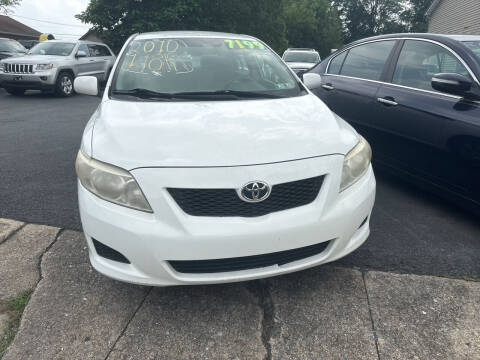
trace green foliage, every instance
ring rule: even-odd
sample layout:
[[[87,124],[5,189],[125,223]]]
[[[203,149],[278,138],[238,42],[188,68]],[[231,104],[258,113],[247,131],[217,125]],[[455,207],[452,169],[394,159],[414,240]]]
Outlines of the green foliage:
[[[127,38],[132,34],[139,32],[170,30],[197,30],[230,32],[247,34],[259,37],[275,49],[280,50],[287,47],[288,43],[285,34],[285,23],[283,19],[284,0],[244,0],[240,2],[236,0],[121,0],[117,1],[109,0],[92,0],[86,10],[77,17],[84,22],[93,24],[92,29],[100,34],[104,39],[114,50],[118,51]]]
[[[395,0],[334,0],[334,4],[338,7],[338,10],[343,20],[344,28],[344,39],[348,42],[374,35],[388,33],[405,31],[400,21],[399,15],[404,9],[405,3]]]
[[[81,21],[92,24],[92,30],[96,31],[115,51],[119,51],[124,42],[130,35],[140,32],[171,30],[199,30],[228,32],[252,35],[263,40],[280,54],[288,47],[309,47],[317,49],[323,57],[329,54],[331,49],[340,47],[344,40],[348,42],[373,35],[396,32],[421,32],[427,29],[426,11],[433,0],[241,0],[91,0],[86,10],[77,16]]]
[[[21,315],[23,312],[31,296],[32,292],[31,291],[27,291],[23,293],[22,293],[13,299],[9,301],[8,305],[9,305],[10,309],[17,313]]]
[[[410,6],[401,15],[402,20],[407,24],[407,32],[426,32],[428,29],[428,20],[426,14],[428,9],[434,1],[432,0],[410,0]]]
[[[288,2],[285,7],[285,18],[287,39],[291,47],[307,47],[317,49],[323,57],[330,54],[331,49],[340,47],[342,43],[341,28],[341,22],[336,9],[330,5],[330,1],[326,0],[294,0]]]
[[[7,325],[4,332],[0,334],[0,359],[2,358],[15,336],[19,326],[21,317],[30,298],[33,291],[27,291],[22,293],[7,303],[5,302],[0,302],[0,312],[6,313],[9,315],[9,319],[6,325]]]
[[[426,13],[433,0],[333,0],[333,3],[337,8],[343,22],[343,31],[344,39],[348,42],[374,35],[402,32],[426,32],[428,25]]]
[[[6,13],[8,12],[8,8],[19,4],[20,2],[20,0],[0,0],[0,13]]]

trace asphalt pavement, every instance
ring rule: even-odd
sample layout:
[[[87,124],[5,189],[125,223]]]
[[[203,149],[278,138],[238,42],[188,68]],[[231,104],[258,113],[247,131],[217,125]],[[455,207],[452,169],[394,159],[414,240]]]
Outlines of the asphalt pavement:
[[[0,88],[0,217],[53,226],[66,229],[81,230],[77,206],[74,160],[78,150],[84,126],[100,101],[98,97],[76,96],[69,98],[59,98],[32,92],[23,97],[11,97]],[[448,203],[390,176],[377,172],[377,198],[371,222],[372,233],[367,243],[355,252],[334,264],[368,270],[392,271],[399,273],[421,274],[461,278],[480,278],[480,232],[479,219]]]

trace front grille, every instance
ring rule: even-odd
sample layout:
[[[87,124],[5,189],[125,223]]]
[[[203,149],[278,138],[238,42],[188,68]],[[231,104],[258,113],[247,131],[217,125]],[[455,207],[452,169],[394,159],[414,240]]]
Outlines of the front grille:
[[[322,176],[307,179],[275,185],[272,188],[270,196],[264,201],[256,203],[249,203],[240,199],[235,189],[202,189],[170,188],[166,189],[185,213],[194,216],[227,217],[254,217],[298,207],[309,204],[315,200],[321,187],[323,180]]]
[[[280,266],[285,264],[304,259],[320,254],[326,249],[330,241],[325,242],[305,247],[284,251],[266,254],[242,257],[209,260],[179,261],[168,261],[174,270],[180,273],[211,273],[228,272],[252,269],[261,268],[276,265]]]
[[[14,64],[6,63],[4,66],[4,72],[6,73],[25,74],[30,74],[34,72],[33,69],[33,65],[31,64]]]

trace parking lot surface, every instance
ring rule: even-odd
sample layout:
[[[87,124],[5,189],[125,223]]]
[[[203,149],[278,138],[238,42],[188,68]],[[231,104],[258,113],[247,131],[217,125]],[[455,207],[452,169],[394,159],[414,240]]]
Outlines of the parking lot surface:
[[[19,332],[2,360],[107,359],[353,359],[480,359],[480,282],[374,271],[365,271],[328,265],[301,272],[264,280],[221,285],[154,288],[126,284],[106,278],[90,267],[82,233],[48,226],[28,224],[0,219],[0,277],[0,301],[11,298],[15,294],[35,289],[23,316]]]
[[[66,229],[81,230],[77,206],[74,162],[84,126],[100,101],[99,97],[77,96],[69,98],[59,98],[30,91],[25,97],[12,97],[0,89],[0,217],[53,226]],[[480,229],[477,218],[452,205],[424,192],[393,177],[377,172],[377,198],[371,222],[372,233],[368,241],[357,251],[336,263],[338,265],[367,270],[371,269],[404,273],[422,274],[461,278],[480,278]]]

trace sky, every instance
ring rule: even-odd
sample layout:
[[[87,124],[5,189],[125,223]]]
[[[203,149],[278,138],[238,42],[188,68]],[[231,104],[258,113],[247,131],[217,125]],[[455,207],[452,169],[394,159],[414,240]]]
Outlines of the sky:
[[[90,0],[21,0],[19,5],[10,9],[8,15],[20,22],[37,30],[42,33],[53,34],[56,39],[77,39],[89,30],[89,26],[82,23],[73,16],[85,10]],[[52,24],[47,22],[61,23],[66,25]]]

